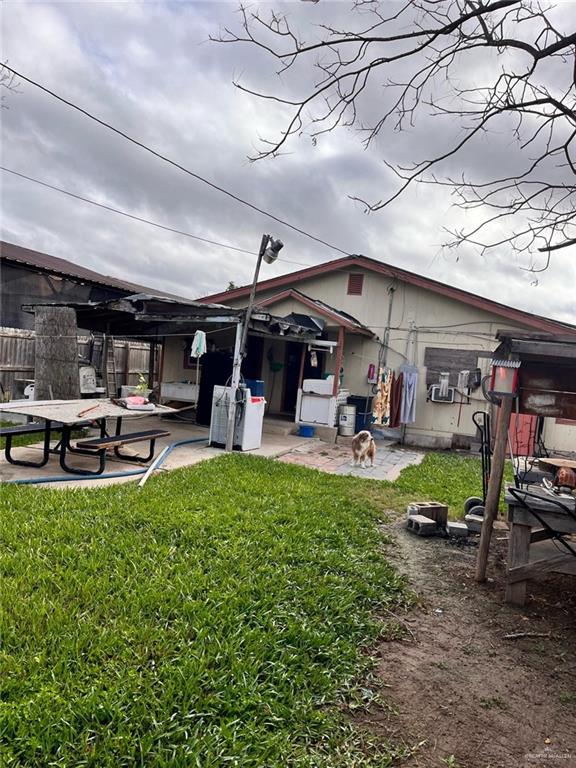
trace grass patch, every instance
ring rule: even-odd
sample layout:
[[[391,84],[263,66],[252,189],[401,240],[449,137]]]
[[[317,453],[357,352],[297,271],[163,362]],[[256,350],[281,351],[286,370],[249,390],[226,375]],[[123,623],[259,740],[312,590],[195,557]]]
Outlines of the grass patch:
[[[480,706],[484,709],[488,710],[497,709],[503,710],[507,709],[507,705],[505,701],[500,697],[496,696],[497,697],[488,697],[480,699]]]
[[[368,482],[358,490],[364,498],[399,511],[404,511],[408,503],[418,501],[438,501],[448,505],[450,519],[457,519],[463,517],[464,503],[469,496],[482,496],[482,477],[481,462],[479,458],[439,452],[427,454],[421,464],[408,467],[401,472],[399,479],[392,483],[383,481]],[[507,461],[500,503],[500,511],[505,511],[504,495],[505,485],[513,483],[512,464]]]
[[[329,475],[255,457],[228,456],[152,479],[141,492],[132,484],[93,489],[56,490],[9,486],[3,488],[2,560],[3,680],[0,733],[3,764],[7,767],[94,766],[98,768],[219,766],[323,768],[388,765],[401,754],[387,745],[373,744],[351,726],[335,703],[355,687],[370,662],[363,651],[382,629],[374,617],[380,608],[396,608],[408,599],[404,583],[385,560],[375,522],[384,499],[395,496],[389,483],[367,504],[363,489],[375,482]]]

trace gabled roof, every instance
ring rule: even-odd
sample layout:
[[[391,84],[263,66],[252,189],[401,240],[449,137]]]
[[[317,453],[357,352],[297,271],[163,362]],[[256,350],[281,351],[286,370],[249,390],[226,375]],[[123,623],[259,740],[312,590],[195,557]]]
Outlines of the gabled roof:
[[[163,297],[170,297],[186,301],[187,299],[171,294],[102,274],[67,260],[0,240],[0,257],[2,261],[18,263],[31,267],[38,271],[70,278],[75,281],[91,283],[111,288],[131,294],[138,293],[152,294]]]
[[[261,307],[273,305],[285,299],[292,298],[298,301],[327,319],[333,321],[336,325],[344,327],[352,332],[372,337],[375,336],[373,332],[354,317],[340,310],[334,308],[320,300],[314,299],[295,289],[288,289],[266,299],[261,301],[257,301],[257,306]]]
[[[546,332],[576,334],[576,326],[547,318],[514,308],[472,293],[391,265],[360,255],[352,255],[301,270],[282,276],[258,282],[258,292],[291,287],[308,279],[338,271],[363,269],[422,288],[518,323]],[[211,301],[224,302],[245,297],[250,294],[251,284],[234,289],[203,297],[201,301]]]

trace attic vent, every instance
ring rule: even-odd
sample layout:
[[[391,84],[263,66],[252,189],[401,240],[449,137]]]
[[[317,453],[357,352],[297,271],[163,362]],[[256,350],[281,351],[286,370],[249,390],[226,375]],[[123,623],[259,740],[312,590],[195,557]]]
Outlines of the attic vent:
[[[360,273],[353,273],[349,274],[347,295],[362,295],[364,275]]]

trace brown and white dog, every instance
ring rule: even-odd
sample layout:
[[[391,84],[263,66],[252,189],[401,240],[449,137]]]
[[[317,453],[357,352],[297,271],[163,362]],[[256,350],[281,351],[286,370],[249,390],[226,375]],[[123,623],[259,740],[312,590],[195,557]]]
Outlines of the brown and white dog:
[[[352,449],[353,457],[352,466],[359,465],[366,469],[366,463],[369,458],[370,466],[373,467],[376,454],[376,447],[375,442],[370,432],[366,430],[362,430],[353,437],[352,442]]]

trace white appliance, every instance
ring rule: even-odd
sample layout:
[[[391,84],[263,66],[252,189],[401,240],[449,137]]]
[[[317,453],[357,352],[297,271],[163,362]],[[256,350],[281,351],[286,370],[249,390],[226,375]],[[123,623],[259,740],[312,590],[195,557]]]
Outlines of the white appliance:
[[[334,376],[330,375],[325,379],[304,379],[302,385],[303,392],[325,395],[332,395],[334,380]]]
[[[239,388],[237,392],[237,399],[233,446],[234,449],[244,451],[257,449],[261,446],[261,441],[265,402],[264,397],[252,397],[250,390],[246,388]],[[224,447],[226,443],[228,416],[232,394],[232,388],[219,385],[215,385],[213,394],[209,442],[210,446]]]
[[[198,399],[198,392],[199,388],[197,384],[189,382],[161,382],[161,401],[171,400],[196,403]]]
[[[332,427],[336,425],[338,398],[332,394],[334,381],[334,376],[330,376],[326,379],[304,379],[302,388],[298,390],[296,408],[296,423],[325,425]]]

